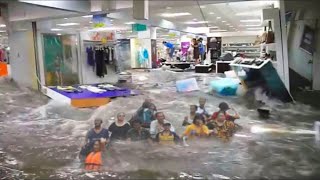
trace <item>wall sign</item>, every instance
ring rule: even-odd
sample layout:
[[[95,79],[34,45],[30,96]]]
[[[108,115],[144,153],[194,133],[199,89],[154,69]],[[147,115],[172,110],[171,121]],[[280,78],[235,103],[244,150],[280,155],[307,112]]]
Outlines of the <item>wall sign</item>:
[[[314,29],[310,28],[312,27],[306,26],[305,25],[304,30],[302,36],[301,42],[300,44],[300,48],[304,50],[308,53],[313,54],[314,52],[314,45],[315,33]]]

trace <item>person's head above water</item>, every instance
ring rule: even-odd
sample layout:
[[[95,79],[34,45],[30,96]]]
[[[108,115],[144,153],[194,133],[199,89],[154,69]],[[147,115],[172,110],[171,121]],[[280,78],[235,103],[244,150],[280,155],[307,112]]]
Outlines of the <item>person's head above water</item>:
[[[203,125],[201,124],[205,124],[205,120],[204,116],[200,114],[196,114],[195,118],[194,116],[193,124],[197,125],[198,126]]]
[[[164,123],[165,117],[164,113],[162,112],[157,112],[155,115],[155,116],[159,123]]]
[[[225,112],[226,111],[230,109],[228,104],[225,102],[221,102],[218,107],[219,107],[220,110]]]
[[[170,131],[171,125],[170,123],[165,123],[163,126],[165,131]]]
[[[224,122],[225,124],[226,118],[226,117],[224,113],[223,112],[219,112],[217,116],[216,121],[218,126],[223,126]]]
[[[134,120],[132,123],[132,127],[137,130],[140,130],[141,128],[141,121],[139,120]]]
[[[100,141],[95,141],[93,146],[93,150],[94,152],[98,152],[101,151],[101,145]]]
[[[190,112],[192,113],[196,113],[197,109],[197,105],[190,105]]]
[[[206,103],[206,99],[202,97],[200,97],[199,100],[199,105],[201,108],[205,108],[204,107]]]
[[[96,129],[102,128],[101,127],[101,126],[103,122],[104,121],[100,118],[96,118],[94,121],[94,125]]]
[[[117,114],[117,121],[120,122],[124,122],[125,120],[125,113],[123,112],[121,112]]]

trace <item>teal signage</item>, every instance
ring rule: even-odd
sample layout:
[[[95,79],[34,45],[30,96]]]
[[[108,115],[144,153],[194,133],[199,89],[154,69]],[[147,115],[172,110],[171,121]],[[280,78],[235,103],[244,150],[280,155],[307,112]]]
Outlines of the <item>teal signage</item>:
[[[146,31],[147,30],[147,26],[143,24],[132,24],[132,30],[133,32]]]

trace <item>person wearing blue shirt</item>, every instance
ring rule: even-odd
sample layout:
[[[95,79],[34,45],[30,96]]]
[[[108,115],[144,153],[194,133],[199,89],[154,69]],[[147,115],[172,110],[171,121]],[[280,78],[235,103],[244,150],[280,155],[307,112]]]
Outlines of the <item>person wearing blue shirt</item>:
[[[172,60],[175,49],[174,44],[173,44],[169,42],[163,41],[163,45],[166,46],[169,50],[169,56],[171,60]]]

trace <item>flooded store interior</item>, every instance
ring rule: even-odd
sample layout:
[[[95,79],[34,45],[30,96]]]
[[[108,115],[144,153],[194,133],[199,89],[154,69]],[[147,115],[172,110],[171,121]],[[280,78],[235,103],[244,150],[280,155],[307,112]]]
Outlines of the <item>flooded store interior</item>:
[[[5,179],[295,179],[316,178],[320,176],[319,135],[317,122],[320,116],[318,101],[319,84],[317,76],[319,33],[316,21],[320,16],[309,2],[310,12],[306,12],[293,2],[271,1],[223,1],[219,2],[199,1],[153,1],[138,1],[112,1],[100,4],[85,0],[76,6],[72,1],[62,1],[56,4],[39,4],[31,2],[1,2],[0,37],[0,151],[0,178]],[[98,170],[87,170],[87,158],[81,159],[82,150],[88,143],[88,130],[94,130],[97,120],[102,120],[102,127],[108,129],[112,137],[111,124],[117,124],[120,114],[125,114],[125,120],[135,131],[134,123],[145,121],[136,117],[147,100],[156,107],[150,127],[143,127],[152,140],[151,144],[133,140],[127,133],[124,141],[107,141],[102,156],[103,168]],[[232,121],[238,129],[226,140],[215,137],[215,129],[210,129],[206,137],[187,136],[186,129],[195,124],[199,113],[209,125],[210,118],[218,124],[221,102],[227,103],[228,107],[223,116],[240,116]],[[157,144],[162,132],[158,131],[155,139],[151,135],[152,122],[159,121],[158,116],[161,112],[182,141],[172,146]],[[189,118],[190,106],[200,104],[201,99],[205,99],[205,110],[209,116],[197,111],[189,126],[183,126],[184,121]],[[13,6],[22,8],[25,13],[30,13],[30,20],[15,11]],[[149,12],[148,16],[140,11]],[[218,117],[213,118],[216,111]],[[90,5],[89,11],[85,6]]]

